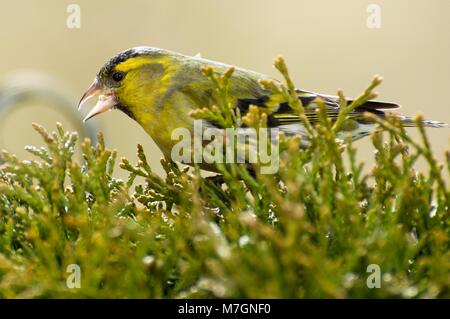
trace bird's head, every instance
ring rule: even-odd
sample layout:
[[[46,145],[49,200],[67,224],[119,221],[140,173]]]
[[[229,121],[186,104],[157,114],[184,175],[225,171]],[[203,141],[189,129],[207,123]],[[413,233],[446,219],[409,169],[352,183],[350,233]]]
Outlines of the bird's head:
[[[151,108],[154,97],[165,87],[164,75],[168,72],[170,53],[166,51],[154,48],[146,47],[136,47],[122,52],[111,59],[102,67],[92,83],[79,102],[79,109],[88,100],[93,97],[97,96],[98,100],[96,104],[83,120],[85,121],[103,112],[116,108],[121,110],[134,119],[137,112],[143,112],[147,111],[151,112]]]

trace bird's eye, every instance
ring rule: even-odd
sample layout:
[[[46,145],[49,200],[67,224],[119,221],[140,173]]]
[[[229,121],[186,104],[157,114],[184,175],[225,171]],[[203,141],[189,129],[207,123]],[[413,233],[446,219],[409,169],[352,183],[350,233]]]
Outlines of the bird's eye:
[[[112,75],[112,79],[116,82],[120,82],[124,77],[125,76],[124,72],[119,71],[115,71]]]

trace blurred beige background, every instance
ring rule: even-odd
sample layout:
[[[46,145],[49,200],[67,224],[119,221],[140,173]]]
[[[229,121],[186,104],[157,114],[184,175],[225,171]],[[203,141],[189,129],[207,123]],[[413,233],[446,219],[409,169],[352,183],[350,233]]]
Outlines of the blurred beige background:
[[[403,105],[402,113],[411,115],[421,111],[428,118],[450,122],[450,103],[447,96],[450,89],[450,0],[345,1],[240,0],[153,0],[103,1],[3,0],[0,12],[0,38],[2,45],[0,64],[0,76],[6,82],[11,73],[20,70],[33,70],[43,72],[56,79],[55,88],[66,92],[75,105],[104,62],[121,50],[138,45],[156,46],[192,55],[200,52],[203,57],[243,67],[278,77],[271,64],[277,53],[285,56],[296,84],[300,87],[318,92],[334,94],[338,88],[343,88],[347,96],[355,96],[364,89],[374,74],[379,73],[386,79],[379,89],[381,99],[395,101]],[[30,122],[36,121],[53,130],[55,121],[61,121],[71,128],[76,127],[54,107],[50,108],[41,102],[19,109],[7,118],[0,119],[0,146],[18,154],[21,158],[28,157],[22,148],[27,144],[42,144],[31,128]],[[160,153],[152,141],[137,124],[117,110],[101,115],[95,120],[105,135],[108,146],[119,150],[119,155],[128,157],[135,163],[135,144],[142,143],[157,172],[162,172],[159,164]],[[440,160],[449,143],[450,129],[430,130],[429,134]],[[67,5],[75,3],[81,7],[81,29],[70,29],[66,27]],[[366,24],[367,8],[370,3],[381,5],[381,29],[369,29]],[[366,139],[357,143],[360,158],[371,157],[372,148],[370,142]],[[117,168],[117,176],[123,176]],[[417,136],[414,130],[410,130],[412,135]]]

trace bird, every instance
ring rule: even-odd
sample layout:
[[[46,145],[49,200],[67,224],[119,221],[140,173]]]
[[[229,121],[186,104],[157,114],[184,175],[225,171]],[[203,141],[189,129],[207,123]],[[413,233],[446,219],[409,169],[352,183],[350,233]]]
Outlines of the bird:
[[[192,56],[154,47],[134,47],[119,53],[104,64],[79,102],[79,108],[96,95],[98,99],[96,104],[83,120],[86,121],[108,110],[118,109],[137,122],[153,139],[165,156],[169,157],[176,142],[171,137],[171,131],[181,127],[192,131],[194,122],[191,111],[219,103],[216,89],[213,82],[202,72],[202,68],[211,67],[217,75],[222,76],[232,66],[203,58],[199,55]],[[232,104],[244,116],[252,105],[265,110],[267,114],[267,126],[278,130],[288,136],[300,135],[303,141],[308,141],[308,135],[302,120],[283,95],[259,84],[261,80],[274,81],[277,85],[281,83],[266,75],[234,66],[234,71],[229,79],[228,94]],[[376,122],[370,120],[363,115],[367,112],[383,118],[387,113],[400,107],[398,103],[370,100],[356,108],[348,114],[353,124],[350,131],[352,140],[357,140],[375,131],[377,126]],[[329,118],[336,119],[338,115],[340,106],[338,97],[296,88],[295,93],[305,110],[305,114],[312,123],[318,122],[316,110],[319,97],[323,101]],[[423,125],[427,127],[442,127],[447,125],[439,121],[423,120]],[[416,122],[411,117],[401,116],[399,121],[405,126],[415,126]],[[204,121],[206,127],[224,128],[211,121]]]

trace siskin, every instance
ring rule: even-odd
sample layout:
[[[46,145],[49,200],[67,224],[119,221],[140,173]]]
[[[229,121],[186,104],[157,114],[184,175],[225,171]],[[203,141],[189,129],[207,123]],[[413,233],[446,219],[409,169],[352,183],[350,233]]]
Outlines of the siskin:
[[[204,67],[211,66],[217,75],[223,75],[231,66],[197,57],[188,56],[166,50],[149,47],[135,47],[122,52],[111,59],[101,68],[94,81],[79,101],[79,108],[91,97],[98,96],[98,101],[92,110],[85,117],[84,121],[111,109],[119,109],[139,123],[154,140],[166,157],[170,157],[171,151],[176,142],[171,137],[171,132],[178,128],[186,128],[192,131],[194,121],[189,112],[200,108],[218,104],[218,98],[214,84],[200,71]],[[271,80],[268,76],[236,67],[229,81],[228,92],[232,102],[244,116],[251,104],[265,109],[268,115],[267,127],[275,127],[288,136],[300,135],[303,141],[307,141],[308,137],[298,113],[293,110],[280,92],[276,92],[272,89],[264,88],[259,84],[259,80]],[[375,130],[376,124],[364,116],[365,111],[381,117],[385,115],[385,111],[399,108],[399,104],[371,100],[358,107],[348,114],[352,124],[350,130],[353,140],[358,139],[368,135]],[[332,119],[336,119],[339,111],[338,98],[297,89],[296,92],[305,110],[306,115],[312,123],[317,122],[316,106],[318,96],[324,101],[328,115]],[[440,122],[425,120],[424,125],[428,127],[441,127],[446,125]],[[415,126],[414,121],[407,117],[399,117],[403,126]],[[217,123],[205,123],[205,126],[217,127]],[[280,82],[274,81],[276,86]]]

